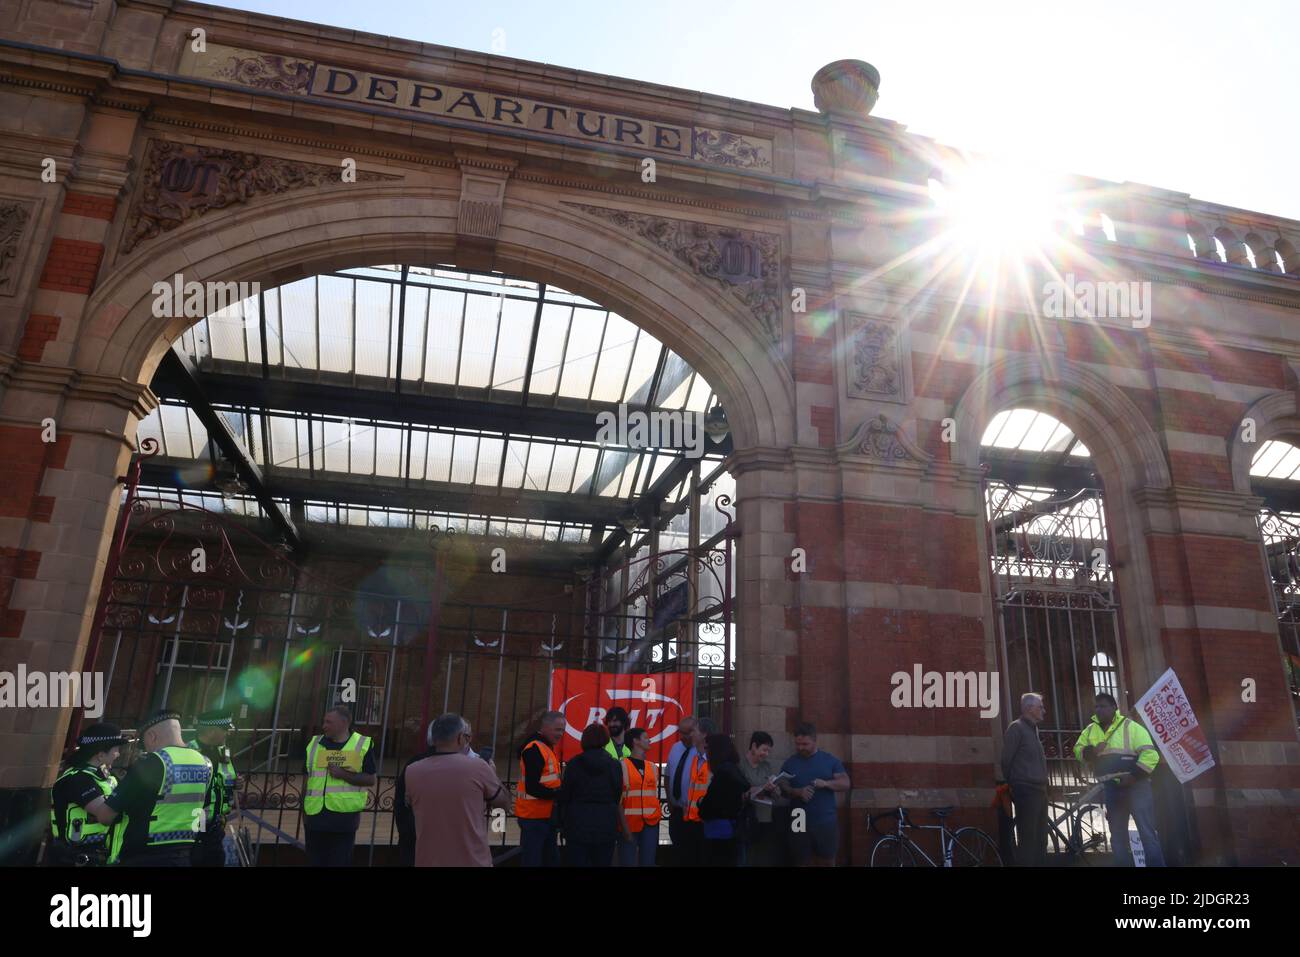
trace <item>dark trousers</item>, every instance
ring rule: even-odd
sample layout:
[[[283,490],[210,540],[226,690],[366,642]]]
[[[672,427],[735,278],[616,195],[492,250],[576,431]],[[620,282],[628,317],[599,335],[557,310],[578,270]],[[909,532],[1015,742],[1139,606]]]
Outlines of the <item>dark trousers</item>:
[[[677,835],[674,839],[674,860],[677,866],[698,866],[703,862],[704,842],[702,822],[682,820],[678,826]]]
[[[518,822],[520,827],[521,867],[553,867],[558,865],[559,857],[556,842],[556,828],[550,819],[522,819]]]
[[[225,833],[221,832],[215,838],[210,834],[195,843],[193,851],[193,867],[225,867],[225,849],[222,839]]]
[[[702,842],[701,862],[704,866],[715,867],[734,867],[738,865],[740,849],[740,843],[738,838],[717,839],[705,838]]]
[[[120,865],[132,867],[192,867],[193,844],[179,844],[149,848],[130,856],[123,855],[120,860]]]
[[[776,858],[775,849],[777,845],[774,822],[761,822],[751,819],[745,825],[741,843],[739,865],[749,867],[760,867],[775,866],[778,862]]]
[[[1011,786],[1017,842],[1015,863],[1020,866],[1046,866],[1047,860],[1048,805],[1045,785],[1012,782]]]
[[[616,843],[612,840],[607,842],[594,843],[566,842],[565,849],[567,866],[582,867],[611,867]]]
[[[338,832],[306,829],[305,833],[308,864],[314,867],[346,867],[352,865],[356,831]]]
[[[1147,867],[1164,867],[1165,863],[1155,823],[1154,801],[1150,782],[1145,776],[1130,786],[1125,788],[1107,781],[1104,790],[1104,797],[1113,853],[1116,866],[1134,867],[1127,822],[1131,814],[1139,834]]]
[[[675,847],[679,845],[680,841],[681,825],[684,823],[682,818],[683,810],[670,804],[669,809],[668,827],[670,843]]]

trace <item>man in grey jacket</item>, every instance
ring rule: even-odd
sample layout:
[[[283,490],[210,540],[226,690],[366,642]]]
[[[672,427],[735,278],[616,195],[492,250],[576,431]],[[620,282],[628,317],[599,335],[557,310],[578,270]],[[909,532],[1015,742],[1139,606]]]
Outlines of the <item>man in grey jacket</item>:
[[[1001,766],[1004,779],[1010,784],[1015,811],[1015,823],[1017,838],[1016,864],[1024,866],[1045,866],[1048,819],[1047,788],[1048,781],[1045,754],[1036,729],[1046,715],[1042,694],[1030,692],[1021,696],[1021,716],[1007,727],[1004,735]]]

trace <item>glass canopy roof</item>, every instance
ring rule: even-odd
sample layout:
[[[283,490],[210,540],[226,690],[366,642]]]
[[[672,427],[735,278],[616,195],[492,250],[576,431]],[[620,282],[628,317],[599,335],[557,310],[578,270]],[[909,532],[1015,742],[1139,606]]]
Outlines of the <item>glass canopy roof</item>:
[[[571,437],[575,415],[595,432],[595,413],[624,402],[631,408],[704,413],[719,402],[708,383],[671,349],[624,318],[586,299],[550,285],[450,268],[393,265],[361,268],[316,276],[273,288],[199,321],[174,344],[204,386],[205,377],[220,379],[223,401],[209,402],[247,458],[263,470],[269,492],[279,501],[286,485],[294,484],[300,518],[312,522],[407,528],[452,527],[471,534],[510,535],[553,541],[587,541],[593,530],[592,518],[565,520],[563,507],[546,519],[492,516],[492,498],[535,493],[618,504],[656,493],[667,506],[679,501],[687,486],[674,475],[671,489],[655,486],[683,458],[680,449],[619,447]],[[156,496],[189,496],[210,509],[217,495],[206,486],[213,470],[183,465],[216,463],[217,454],[199,414],[179,395],[166,396],[139,427],[139,438],[155,437],[175,476],[176,490],[155,489]],[[411,404],[420,395],[426,403],[472,399],[495,428],[442,424],[436,412],[416,413]],[[333,413],[347,412],[370,396],[397,397],[389,418],[322,414],[294,383],[329,393]],[[422,496],[407,509],[362,493],[375,487],[420,490]],[[223,510],[257,515],[257,500],[227,494]],[[259,397],[260,385],[278,379],[282,409]],[[303,479],[330,485],[318,499],[303,498]],[[703,475],[715,470],[723,455],[710,450],[701,466]],[[568,427],[551,429],[553,416],[569,416]],[[438,509],[442,491],[450,494],[447,510]],[[518,419],[521,407],[531,413],[527,427]]]
[[[1068,427],[1050,415],[1029,409],[1019,408],[1000,412],[992,419],[981,440],[981,445],[999,449],[1048,456],[1089,457],[1090,452]]]
[[[489,487],[501,490],[523,489],[626,499],[642,494],[680,458],[675,452],[624,447],[571,440],[387,422],[357,420],[242,407],[216,407],[250,459],[260,466],[341,474],[358,478],[383,477]],[[209,435],[195,412],[182,402],[167,399],[141,423],[137,436],[157,438],[168,458],[203,459],[209,456]],[[710,455],[704,460],[718,462],[722,456]]]
[[[576,408],[613,403],[705,412],[718,401],[706,381],[672,350],[628,320],[584,298],[549,285],[494,274],[466,273],[449,267],[387,266],[359,268],[305,278],[244,300],[200,321],[181,336],[177,347],[195,359],[200,369],[237,370],[242,366],[262,372],[262,316],[265,311],[266,365],[270,375],[293,379],[332,380],[389,388],[397,378],[426,393],[497,399],[527,395],[528,406]]]
[[[1250,474],[1255,477],[1282,480],[1296,480],[1300,470],[1300,448],[1286,442],[1274,440],[1264,442],[1252,460]]]

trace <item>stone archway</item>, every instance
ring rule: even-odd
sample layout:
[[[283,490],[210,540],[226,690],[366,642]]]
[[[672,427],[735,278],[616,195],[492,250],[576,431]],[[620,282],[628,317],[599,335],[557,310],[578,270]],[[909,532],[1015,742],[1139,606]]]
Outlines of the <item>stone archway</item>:
[[[42,570],[66,581],[57,609],[43,609],[24,627],[23,640],[30,647],[45,647],[52,666],[79,669],[90,643],[94,611],[118,510],[118,485],[134,446],[136,425],[155,403],[146,385],[169,344],[193,319],[156,318],[152,313],[153,285],[180,272],[186,282],[257,281],[271,286],[330,269],[382,262],[453,262],[459,257],[458,198],[453,189],[363,184],[347,189],[304,190],[206,215],[132,251],[108,269],[88,301],[70,375],[76,386],[63,401],[60,419],[73,432],[60,487],[77,490],[76,503],[62,497],[43,535],[67,545],[45,550]],[[737,454],[744,458],[759,450],[796,444],[792,378],[747,311],[706,278],[616,224],[563,203],[562,193],[523,190],[504,204],[498,237],[486,254],[481,244],[473,250],[478,262],[529,279],[551,282],[598,302],[650,331],[698,369],[718,392],[728,413]],[[65,713],[28,735],[33,767],[55,767],[69,716]],[[758,576],[742,571],[747,563],[757,568],[758,534],[738,553],[738,608],[757,608]],[[740,523],[758,516],[757,502],[742,508]],[[19,786],[37,786],[43,782],[22,780]],[[110,391],[119,401],[104,401]]]
[[[1230,440],[1229,450],[1231,473],[1234,489],[1241,494],[1253,494],[1250,473],[1254,457],[1267,441],[1284,437],[1300,435],[1300,407],[1294,392],[1280,392],[1264,396],[1251,405],[1242,417]],[[1246,441],[1245,432],[1241,426],[1248,421],[1253,422],[1252,441]]]
[[[187,281],[257,281],[272,286],[328,269],[387,261],[453,261],[457,252],[457,201],[452,191],[413,190],[404,186],[359,186],[353,189],[296,194],[199,219],[169,234],[165,253],[147,243],[104,278],[87,304],[91,332],[80,341],[75,365],[94,373],[145,383],[169,344],[193,319],[158,320],[151,314],[152,284],[179,271]],[[793,380],[749,315],[704,279],[643,240],[551,196],[533,195],[505,202],[498,240],[491,253],[491,266],[531,279],[554,282],[623,314],[671,346],[705,375],[723,397],[738,449],[788,445],[794,437]]]
[[[1155,589],[1146,541],[1149,526],[1138,499],[1170,487],[1170,475],[1159,440],[1137,407],[1118,387],[1077,363],[1063,359],[1041,364],[1030,357],[1015,357],[991,365],[977,376],[956,406],[957,440],[951,454],[969,468],[979,468],[982,432],[997,412],[1019,406],[1049,413],[1075,432],[1088,448],[1106,492],[1113,563],[1120,591],[1131,686],[1143,689],[1167,667],[1160,639],[1161,621],[1151,599]]]

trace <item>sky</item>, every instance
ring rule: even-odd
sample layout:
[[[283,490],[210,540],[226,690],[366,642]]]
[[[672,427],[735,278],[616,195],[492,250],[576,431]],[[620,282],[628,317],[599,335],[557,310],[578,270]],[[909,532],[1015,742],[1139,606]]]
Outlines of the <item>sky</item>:
[[[224,6],[698,90],[783,107],[814,108],[809,81],[818,68],[841,57],[868,60],[882,73],[880,99],[874,112],[944,144],[1049,170],[1159,186],[1212,202],[1300,220],[1300,3],[1295,0],[1136,0],[955,2],[951,0],[800,0],[796,3],[767,0],[564,0],[560,2],[477,0],[225,0]]]

